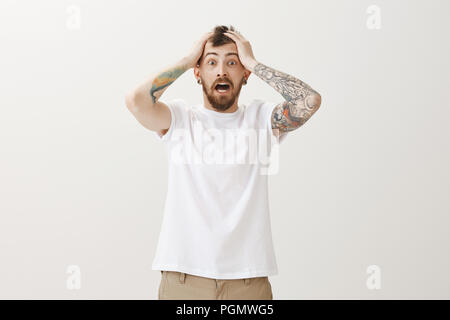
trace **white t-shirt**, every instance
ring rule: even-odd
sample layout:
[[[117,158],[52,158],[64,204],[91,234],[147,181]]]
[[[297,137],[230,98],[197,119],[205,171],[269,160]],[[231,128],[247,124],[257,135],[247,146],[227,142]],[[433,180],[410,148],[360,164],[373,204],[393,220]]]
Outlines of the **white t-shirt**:
[[[203,104],[191,106],[181,99],[175,99],[166,103],[169,107],[172,119],[169,129],[164,135],[160,132],[155,132],[159,140],[164,143],[168,157],[168,188],[160,234],[155,256],[152,265],[152,270],[177,271],[204,277],[219,279],[234,279],[278,275],[278,270],[273,246],[269,210],[268,187],[268,175],[275,174],[278,168],[278,152],[273,152],[285,138],[286,134],[281,135],[279,139],[272,133],[271,122],[271,114],[277,104],[255,99],[248,105],[239,105],[238,110],[232,113],[222,113],[205,108]]]

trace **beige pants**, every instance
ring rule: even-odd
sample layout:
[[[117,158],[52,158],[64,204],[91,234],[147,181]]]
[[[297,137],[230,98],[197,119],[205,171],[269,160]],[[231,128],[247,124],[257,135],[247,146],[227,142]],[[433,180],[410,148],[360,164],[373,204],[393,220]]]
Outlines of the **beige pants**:
[[[217,279],[209,278],[173,271],[161,271],[161,280],[158,295],[158,300],[252,300],[273,300],[272,289],[271,284],[267,276],[263,277],[257,277],[241,279]]]

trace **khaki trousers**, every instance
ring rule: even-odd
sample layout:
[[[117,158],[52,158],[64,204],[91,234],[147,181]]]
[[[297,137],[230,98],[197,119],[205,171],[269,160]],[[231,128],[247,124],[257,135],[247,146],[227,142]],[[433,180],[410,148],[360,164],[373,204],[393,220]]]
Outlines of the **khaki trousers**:
[[[273,300],[272,289],[271,284],[267,276],[241,279],[220,279],[208,278],[189,274],[175,271],[161,271],[161,280],[158,295],[158,300]]]

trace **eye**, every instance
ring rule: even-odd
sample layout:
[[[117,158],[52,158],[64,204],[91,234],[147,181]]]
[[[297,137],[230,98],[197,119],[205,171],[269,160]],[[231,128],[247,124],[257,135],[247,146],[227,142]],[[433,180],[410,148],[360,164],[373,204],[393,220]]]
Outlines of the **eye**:
[[[234,63],[231,65],[236,65],[237,64],[236,61],[232,60],[228,63]],[[214,60],[210,60],[206,63],[209,65],[210,65],[210,62],[216,62]]]

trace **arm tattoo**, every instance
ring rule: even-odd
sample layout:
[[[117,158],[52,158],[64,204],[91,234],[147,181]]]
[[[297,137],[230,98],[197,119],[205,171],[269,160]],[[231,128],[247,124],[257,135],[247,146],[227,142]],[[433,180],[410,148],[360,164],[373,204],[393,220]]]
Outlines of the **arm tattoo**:
[[[254,73],[280,93],[286,100],[275,107],[272,116],[272,129],[278,129],[282,132],[288,132],[296,129],[305,123],[315,112],[319,108],[321,99],[319,94],[307,84],[300,80],[292,76],[269,67],[261,63],[257,63],[254,69]]]
[[[165,71],[159,74],[154,78],[150,91],[150,95],[152,99],[153,103],[156,103],[157,98],[155,95],[155,93],[166,88],[172,83],[182,74],[188,69],[183,66],[179,67],[175,67]],[[162,92],[157,94],[160,96]]]

